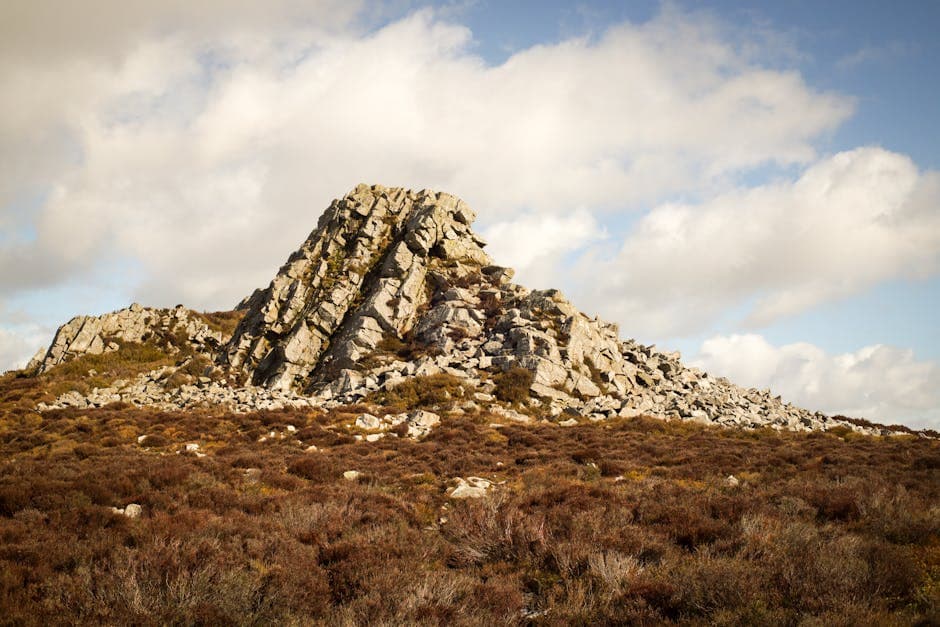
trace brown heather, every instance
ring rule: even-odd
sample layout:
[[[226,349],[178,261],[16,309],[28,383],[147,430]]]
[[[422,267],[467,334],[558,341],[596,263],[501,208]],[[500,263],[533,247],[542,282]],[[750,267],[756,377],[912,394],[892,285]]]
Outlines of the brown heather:
[[[389,437],[374,443],[357,442],[342,428],[366,407],[341,407],[328,413],[285,410],[239,415],[210,410],[167,413],[116,405],[91,411],[63,410],[38,414],[29,408],[65,380],[62,368],[52,377],[0,378],[0,624],[370,624],[533,625],[604,624],[850,625],[939,624],[940,615],[940,444],[910,436],[872,438],[845,432],[804,434],[719,429],[641,418],[563,428],[551,424],[492,427],[499,419],[487,413],[449,417],[423,441]],[[445,491],[456,476],[483,476],[501,482],[484,500],[450,501]],[[440,379],[385,400],[392,406],[458,392],[451,381]],[[143,517],[130,520],[109,510],[134,502],[143,506]],[[199,442],[206,457],[176,453],[188,442]],[[298,429],[289,437],[258,441],[264,434],[285,432],[288,424]],[[343,480],[344,470],[359,470],[357,481]],[[95,364],[119,372],[129,364]],[[734,488],[725,479],[732,473],[741,483]],[[141,348],[140,363],[152,362]]]

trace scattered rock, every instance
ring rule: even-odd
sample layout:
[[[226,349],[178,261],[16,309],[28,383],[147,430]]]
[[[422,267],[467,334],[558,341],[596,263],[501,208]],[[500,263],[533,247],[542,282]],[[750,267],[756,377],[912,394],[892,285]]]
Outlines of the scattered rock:
[[[427,435],[432,429],[440,423],[440,417],[436,414],[423,410],[418,410],[407,415],[406,421],[408,425],[408,436],[415,439],[419,439]]]
[[[142,507],[138,504],[132,503],[122,508],[112,507],[110,508],[112,512],[118,515],[122,515],[128,518],[135,519],[140,517],[142,513]]]
[[[355,426],[367,430],[376,430],[382,427],[382,421],[377,417],[370,414],[362,414],[355,420]]]
[[[449,493],[449,497],[455,499],[478,498],[484,497],[493,484],[490,481],[479,477],[467,477],[466,479],[458,477],[456,480],[456,487]]]
[[[352,470],[348,470],[343,473],[343,478],[348,481],[356,481],[361,475],[360,471]]]

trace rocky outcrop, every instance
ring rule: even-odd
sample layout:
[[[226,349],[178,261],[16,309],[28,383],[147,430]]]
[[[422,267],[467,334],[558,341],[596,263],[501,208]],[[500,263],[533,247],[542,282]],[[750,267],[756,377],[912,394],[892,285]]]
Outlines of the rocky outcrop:
[[[464,397],[453,399],[448,411],[486,410],[519,423],[543,418],[565,425],[639,415],[748,428],[763,426],[795,430],[825,429],[840,425],[862,432],[879,432],[878,428],[862,427],[792,406],[766,391],[746,389],[682,364],[678,355],[620,338],[618,326],[583,314],[557,290],[529,290],[512,282],[513,270],[495,265],[483,249],[486,243],[470,228],[475,214],[464,202],[449,194],[361,185],[345,197],[333,202],[298,251],[291,255],[266,289],[256,291],[238,305],[245,315],[226,345],[184,310],[147,310],[138,306],[99,318],[77,318],[63,326],[39,367],[44,370],[77,353],[109,350],[117,340],[142,341],[155,331],[182,333],[201,351],[213,354],[217,366],[229,376],[227,382],[203,381],[170,390],[164,383],[168,372],[149,373],[130,383],[59,400],[58,406],[93,406],[112,401],[188,407],[201,403],[226,404],[237,410],[283,406],[333,406],[368,400],[415,376],[446,374],[459,379]],[[404,422],[411,437],[423,437],[437,422],[406,414],[363,415],[357,425],[371,442]],[[532,374],[525,407],[509,407],[495,398],[500,373],[522,368]]]
[[[185,342],[195,351],[213,355],[222,344],[224,338],[221,332],[215,332],[192,311],[180,306],[173,309],[161,309],[145,308],[136,303],[125,309],[99,316],[77,316],[59,328],[49,348],[37,354],[27,366],[27,370],[42,373],[57,365],[75,357],[87,354],[95,355],[118,350],[123,343],[135,343],[154,342],[172,354],[178,351],[180,347],[173,343]]]
[[[346,197],[331,204],[301,248],[290,257],[266,290],[257,293],[244,305],[247,313],[219,360],[252,384],[281,389],[309,389],[313,384],[330,380],[372,353],[385,335],[402,336],[410,331],[433,290],[433,282],[457,278],[490,263],[480,240],[468,227],[476,215],[463,202],[449,194],[360,186]]]

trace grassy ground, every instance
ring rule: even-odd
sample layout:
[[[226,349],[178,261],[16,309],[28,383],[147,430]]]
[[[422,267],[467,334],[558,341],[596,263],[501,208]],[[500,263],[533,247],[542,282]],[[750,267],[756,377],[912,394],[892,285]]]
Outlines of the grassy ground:
[[[848,433],[807,435],[718,429],[639,418],[565,428],[549,425],[493,427],[491,414],[447,416],[424,442],[389,437],[374,443],[357,442],[346,427],[363,408],[347,407],[327,413],[290,410],[241,415],[209,411],[163,413],[117,406],[91,411],[33,412],[28,405],[48,381],[7,376],[0,380],[0,624],[118,623],[153,624],[663,624],[938,624],[940,616],[940,445],[917,437],[867,438]],[[445,492],[457,476],[482,476],[499,483],[484,500],[451,501]],[[142,518],[128,519],[109,510],[132,502],[143,506]],[[202,456],[179,451],[189,442],[199,443]],[[361,472],[357,481],[341,477],[347,469]]]

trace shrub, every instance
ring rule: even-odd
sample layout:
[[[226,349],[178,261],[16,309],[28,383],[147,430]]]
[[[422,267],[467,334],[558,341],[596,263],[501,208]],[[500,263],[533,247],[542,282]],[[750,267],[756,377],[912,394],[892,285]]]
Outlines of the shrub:
[[[495,375],[493,379],[496,386],[495,395],[498,399],[504,402],[516,404],[521,404],[528,400],[529,396],[529,390],[534,380],[534,374],[530,371],[524,368],[515,367]]]
[[[169,446],[172,442],[168,438],[161,434],[149,434],[144,436],[140,442],[140,446],[145,447],[151,447],[156,448]]]
[[[334,481],[339,477],[340,471],[332,458],[317,454],[312,454],[297,458],[290,462],[288,466],[288,472],[292,474],[317,483],[324,483]]]
[[[442,404],[464,396],[466,383],[460,378],[446,373],[432,375],[411,377],[392,388],[372,395],[371,400],[379,404],[401,409],[410,409],[420,407],[429,407]]]

